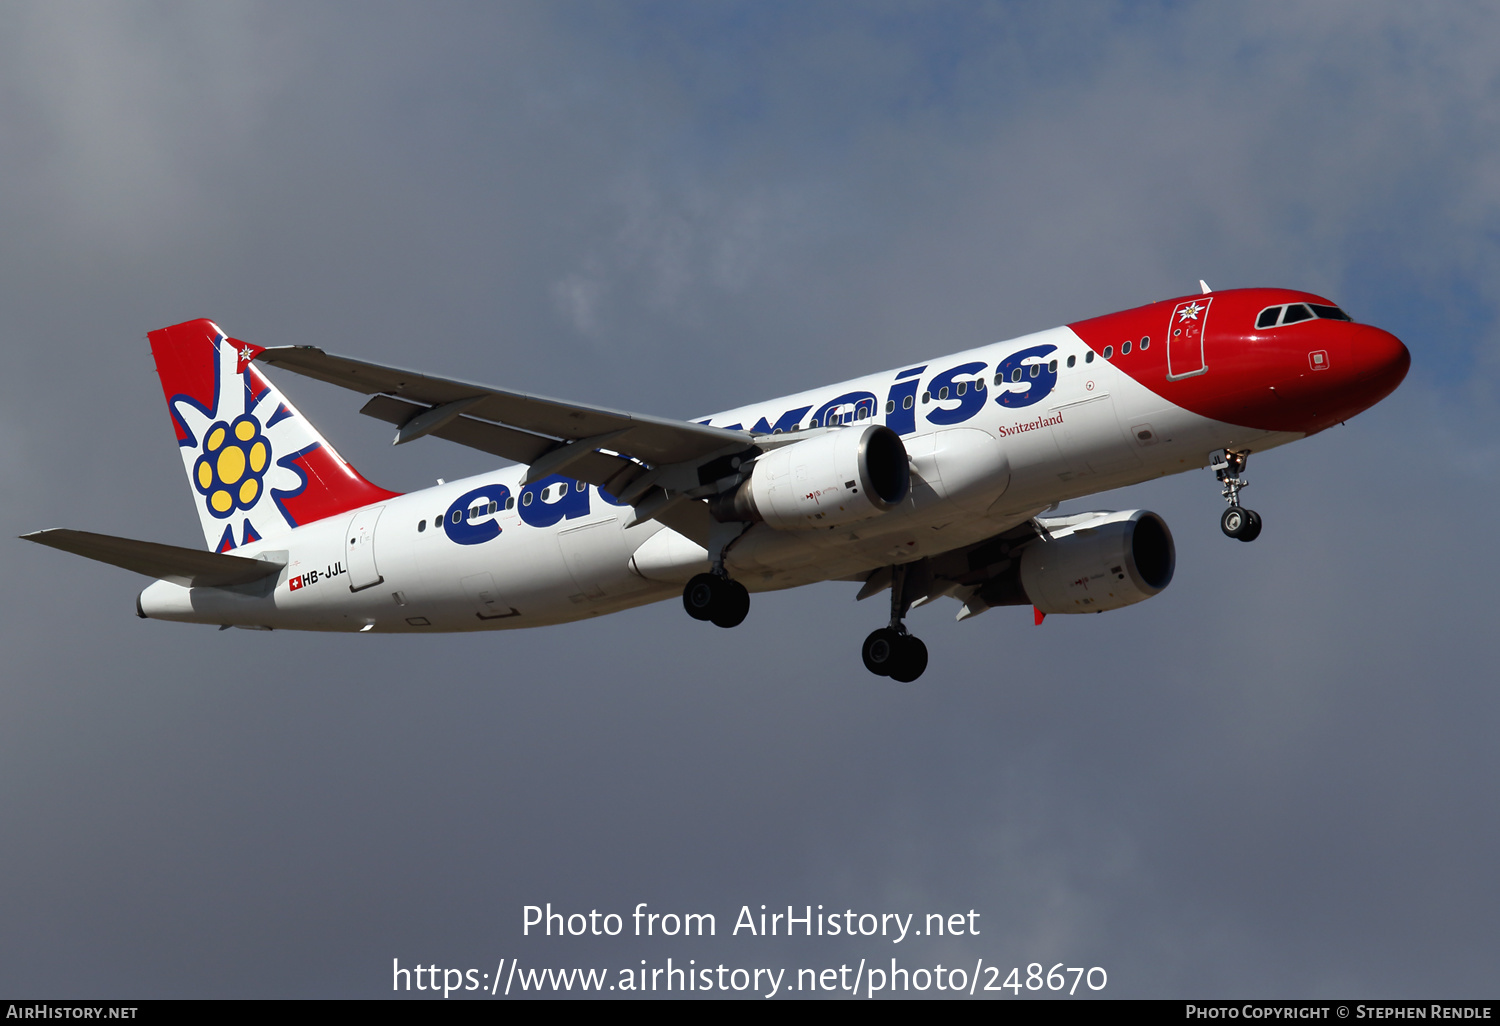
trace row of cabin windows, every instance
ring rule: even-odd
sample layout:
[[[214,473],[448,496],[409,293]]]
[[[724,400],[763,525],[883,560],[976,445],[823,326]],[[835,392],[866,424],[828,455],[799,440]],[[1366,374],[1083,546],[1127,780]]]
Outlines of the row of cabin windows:
[[[921,399],[922,404],[929,404],[935,399],[939,402],[965,395],[970,384],[977,392],[986,389],[984,378],[971,381],[960,381],[951,386],[944,386],[935,392],[923,391]],[[851,414],[832,413],[826,418],[829,426],[868,418],[872,412],[867,406],[860,406]],[[1009,379],[1010,383],[1019,383],[1027,377],[1038,378],[1044,364],[1037,363],[1011,369]],[[1053,359],[1044,365],[1050,373],[1057,373],[1060,361]],[[902,408],[908,410],[914,407],[914,397],[909,395],[902,399]],[[895,413],[896,401],[891,399],[885,403],[884,411],[887,415]],[[996,371],[994,385],[1006,384],[1005,372]],[[1133,342],[1127,340],[1120,348],[1120,355],[1130,354]],[[1069,355],[1065,365],[1071,369],[1077,365],[1077,355]],[[1103,350],[1104,359],[1114,357],[1114,347],[1110,345]],[[1085,354],[1084,361],[1087,365],[1095,360],[1095,354],[1091,349]],[[1149,349],[1150,339],[1147,335],[1140,340],[1139,349]],[[808,428],[820,427],[819,420],[815,418],[809,423]],[[783,429],[774,429],[772,434],[781,434]],[[791,431],[800,430],[800,426],[792,426]]]
[[[1255,323],[1257,328],[1265,328],[1296,323],[1314,318],[1347,321],[1352,320],[1345,312],[1335,306],[1306,303],[1295,303],[1267,308],[1258,315]]]
[[[496,513],[500,508],[498,502],[492,500],[490,503],[477,505],[466,510],[455,510],[450,515],[451,523],[458,524],[467,519],[475,519],[479,517]],[[543,489],[540,494],[542,501],[550,501],[555,486],[556,493],[559,498],[567,494],[568,485],[565,483]],[[528,491],[522,494],[522,505],[531,505],[535,497],[532,492]],[[505,510],[515,509],[516,501],[515,497],[508,497],[504,505]],[[577,480],[574,484],[575,490],[580,493],[586,491],[588,484]],[[432,520],[432,528],[437,529],[442,526],[443,518],[440,514]],[[427,528],[427,520],[421,520],[418,525],[418,532],[424,532]]]
[[[1121,356],[1128,355],[1132,350],[1134,344],[1131,340],[1127,340],[1121,344],[1119,352]],[[1112,359],[1116,353],[1113,345],[1106,345],[1101,353],[1104,359]],[[1139,350],[1144,351],[1148,349],[1151,343],[1150,336],[1143,336],[1138,343]],[[1091,350],[1085,357],[1085,363],[1093,362],[1094,354]],[[1074,367],[1074,357],[1069,356],[1068,367]]]
[[[925,405],[935,398],[939,401],[944,401],[950,398],[950,389],[947,385],[937,391],[935,395],[930,391],[923,392],[922,401]],[[970,382],[958,381],[952,387],[951,396],[961,396],[965,395]],[[973,380],[972,385],[976,391],[983,391],[985,387],[985,382],[982,378]],[[997,372],[995,380],[996,385],[1002,382],[1002,375]],[[1013,380],[1020,380],[1019,376]],[[1037,373],[1032,373],[1033,378]],[[1036,365],[1038,369],[1040,365]]]

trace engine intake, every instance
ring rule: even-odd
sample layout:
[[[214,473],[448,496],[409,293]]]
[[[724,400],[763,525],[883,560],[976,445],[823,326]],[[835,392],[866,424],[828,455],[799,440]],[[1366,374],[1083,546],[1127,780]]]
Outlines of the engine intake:
[[[1037,520],[1047,533],[1024,549],[1015,565],[980,587],[979,596],[988,606],[1032,604],[1042,613],[1089,613],[1121,608],[1157,595],[1171,582],[1175,569],[1175,547],[1169,530],[1160,516],[1150,511],[1132,510],[1084,517],[1057,518],[1058,529],[1050,530],[1048,520]]]
[[[836,526],[875,517],[905,501],[910,491],[910,473],[906,450],[897,432],[880,424],[834,430],[768,451],[757,459],[748,478],[732,492],[717,498],[710,506],[714,516],[721,521],[762,521],[776,529],[804,529]]]

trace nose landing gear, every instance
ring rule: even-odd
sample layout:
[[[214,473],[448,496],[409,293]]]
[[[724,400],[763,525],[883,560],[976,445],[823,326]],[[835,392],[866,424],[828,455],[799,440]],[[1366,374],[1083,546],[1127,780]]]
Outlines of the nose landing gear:
[[[909,565],[892,566],[890,624],[871,633],[864,641],[861,654],[865,666],[871,673],[905,683],[914,681],[922,675],[928,663],[928,653],[925,644],[906,630],[903,621],[916,594],[907,586],[915,575],[911,574]]]
[[[1239,491],[1249,484],[1241,476],[1248,462],[1249,451],[1220,450],[1211,455],[1211,467],[1216,477],[1224,486],[1222,494],[1229,505],[1221,517],[1221,530],[1228,537],[1247,542],[1255,540],[1261,532],[1262,520],[1257,512],[1240,507]]]

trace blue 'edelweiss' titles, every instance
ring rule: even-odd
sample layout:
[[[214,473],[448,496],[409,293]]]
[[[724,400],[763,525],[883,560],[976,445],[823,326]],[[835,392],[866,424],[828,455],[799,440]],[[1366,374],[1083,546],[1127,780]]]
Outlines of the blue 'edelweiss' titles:
[[[918,406],[931,407],[923,412],[926,422],[942,427],[964,423],[981,413],[989,393],[985,383],[989,363],[973,359],[934,374],[922,389],[919,377],[929,368],[921,366],[897,372],[887,392],[885,411],[886,425],[902,436],[917,431]],[[1008,409],[1019,409],[1038,403],[1055,389],[1058,373],[1056,362],[1047,358],[1058,349],[1056,345],[1044,344],[1018,350],[1000,361],[995,370],[995,403]],[[812,428],[850,423],[876,416],[877,396],[868,390],[851,390],[819,404],[799,406],[785,411],[773,421],[763,414],[749,430],[758,433],[782,433],[803,427],[802,418],[815,409],[805,427]],[[743,422],[725,425],[729,429],[743,429]]]
[[[1058,378],[1057,361],[1047,359],[1059,347],[1045,344],[1020,349],[998,362],[993,389],[986,389],[987,361],[970,360],[934,374],[921,389],[921,375],[928,370],[926,364],[897,372],[886,392],[885,424],[902,436],[918,430],[918,406],[931,407],[924,412],[925,421],[942,428],[963,423],[979,415],[992,394],[994,403],[1008,409],[1022,409],[1041,401],[1054,390]],[[591,492],[610,505],[623,505],[613,495],[575,480],[553,475],[521,488],[516,496],[508,485],[496,482],[471,489],[454,498],[440,520],[447,539],[461,545],[480,545],[503,534],[497,517],[506,510],[514,508],[523,524],[541,529],[591,514]],[[749,430],[757,434],[779,434],[802,428],[806,416],[808,428],[840,425],[874,418],[879,411],[877,395],[869,390],[854,388],[824,401],[786,409],[773,421],[762,415]],[[739,430],[742,422],[724,426]],[[1001,430],[1002,437],[1017,432]]]

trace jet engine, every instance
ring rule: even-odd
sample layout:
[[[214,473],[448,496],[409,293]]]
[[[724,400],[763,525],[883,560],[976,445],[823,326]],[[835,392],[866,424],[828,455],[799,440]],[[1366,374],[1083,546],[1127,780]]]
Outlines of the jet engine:
[[[1022,550],[1018,559],[1005,571],[983,584],[976,595],[987,606],[1030,604],[1043,613],[1092,613],[1121,608],[1157,595],[1170,583],[1175,569],[1175,548],[1169,529],[1159,515],[1142,509],[1050,519],[1038,518],[1042,536]]]
[[[776,529],[803,529],[834,526],[876,517],[904,501],[910,492],[910,474],[906,450],[898,434],[886,426],[872,425],[837,429],[772,449],[756,459],[749,477],[732,492],[719,497],[711,507],[718,520],[762,521]]]

